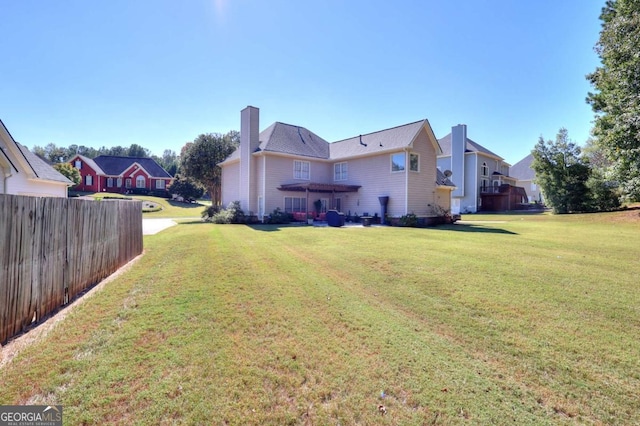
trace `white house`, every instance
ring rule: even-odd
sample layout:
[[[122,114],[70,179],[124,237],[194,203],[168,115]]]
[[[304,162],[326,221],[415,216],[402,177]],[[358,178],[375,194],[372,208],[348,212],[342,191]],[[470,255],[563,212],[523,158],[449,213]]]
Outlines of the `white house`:
[[[72,182],[22,145],[15,141],[0,119],[0,194],[9,194],[35,196],[62,197],[67,197],[67,188],[73,184]]]

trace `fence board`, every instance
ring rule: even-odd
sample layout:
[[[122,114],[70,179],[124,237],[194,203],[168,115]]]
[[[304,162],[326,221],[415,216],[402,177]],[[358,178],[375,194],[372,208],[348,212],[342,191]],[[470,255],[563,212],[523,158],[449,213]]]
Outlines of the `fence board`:
[[[0,194],[0,343],[7,340],[66,304],[77,295],[99,282],[142,252],[142,209],[140,201],[92,201],[72,199],[27,197]]]

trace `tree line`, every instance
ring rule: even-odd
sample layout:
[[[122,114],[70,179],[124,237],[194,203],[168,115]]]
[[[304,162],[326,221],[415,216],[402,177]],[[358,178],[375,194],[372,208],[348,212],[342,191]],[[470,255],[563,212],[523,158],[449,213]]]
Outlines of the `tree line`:
[[[547,203],[557,213],[612,210],[619,207],[621,202],[640,201],[640,54],[640,0],[607,0],[600,16],[602,27],[595,49],[601,60],[601,66],[586,77],[596,91],[587,95],[587,100],[595,114],[593,137],[588,140],[583,150],[570,140],[566,129],[560,129],[555,140],[544,140],[542,136],[532,152],[534,159],[532,166]]]
[[[53,143],[50,143],[45,146],[34,146],[32,152],[41,157],[54,164],[67,162],[77,155],[82,155],[91,159],[101,155],[132,157],[145,158],[152,158],[170,174],[173,176],[178,172],[179,166],[179,158],[175,151],[169,150],[164,150],[162,156],[153,155],[150,150],[137,144],[133,144],[128,147],[118,146],[108,148],[104,146],[98,149],[82,145],[71,144],[67,147],[59,146]]]

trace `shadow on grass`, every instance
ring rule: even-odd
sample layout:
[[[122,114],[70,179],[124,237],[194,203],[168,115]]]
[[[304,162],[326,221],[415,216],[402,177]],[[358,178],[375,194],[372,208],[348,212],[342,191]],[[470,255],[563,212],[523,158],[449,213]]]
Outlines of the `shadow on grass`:
[[[269,232],[273,232],[280,231],[281,228],[287,228],[304,226],[300,224],[296,224],[292,223],[293,224],[248,224],[247,226],[252,229],[256,231]]]
[[[491,227],[486,227],[481,225],[467,224],[454,224],[450,225],[441,225],[436,227],[435,229],[462,232],[485,233],[507,234],[510,235],[518,235],[517,233],[503,229],[499,228]]]
[[[180,202],[173,200],[166,200],[171,206],[183,208],[197,208],[201,209],[202,208],[207,206],[196,202],[192,203],[184,202]]]

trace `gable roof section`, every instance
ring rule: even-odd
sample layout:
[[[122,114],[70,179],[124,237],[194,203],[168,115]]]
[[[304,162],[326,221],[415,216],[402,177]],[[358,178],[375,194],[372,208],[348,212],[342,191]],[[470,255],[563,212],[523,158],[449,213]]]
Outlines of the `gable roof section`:
[[[503,158],[496,154],[479,144],[468,138],[466,140],[466,153],[471,152],[476,153],[480,153],[494,157],[501,160],[505,160]],[[442,149],[442,152],[441,156],[451,156],[451,133],[438,140],[438,141]]]
[[[173,178],[156,162],[151,158],[132,157],[112,156],[102,155],[93,159],[96,165],[108,176],[119,176],[126,170],[131,167],[134,163],[138,163],[141,167],[145,169],[150,177],[155,178]]]
[[[331,153],[330,158],[336,160],[396,150],[408,147],[414,140],[423,126],[431,127],[426,119],[415,122],[371,133],[357,136],[347,139],[331,143],[330,148]]]
[[[329,159],[329,143],[319,136],[303,127],[276,122],[260,133],[259,138],[260,141],[259,150],[267,152],[275,152],[314,158],[325,159]]]
[[[13,151],[15,162],[11,160],[9,155],[3,148],[2,152],[3,156],[11,165],[16,172],[22,172],[26,173],[28,178],[33,179],[63,183],[72,186],[72,182],[36,155],[30,152],[28,148],[15,141],[15,140],[1,120],[0,121],[0,129],[5,135],[4,139],[6,143],[13,145],[14,148],[7,147],[9,152]]]
[[[535,180],[535,171],[531,167],[533,160],[533,155],[529,154],[517,163],[510,167],[509,172],[510,176],[519,180]]]
[[[98,174],[105,174],[103,170],[101,168],[94,160],[82,155],[78,154],[70,161],[73,161],[73,159],[78,158],[82,161],[92,169]]]
[[[59,182],[71,185],[74,183],[56,170],[39,157],[28,150],[28,148],[16,142],[17,146],[38,179],[50,181]]]

